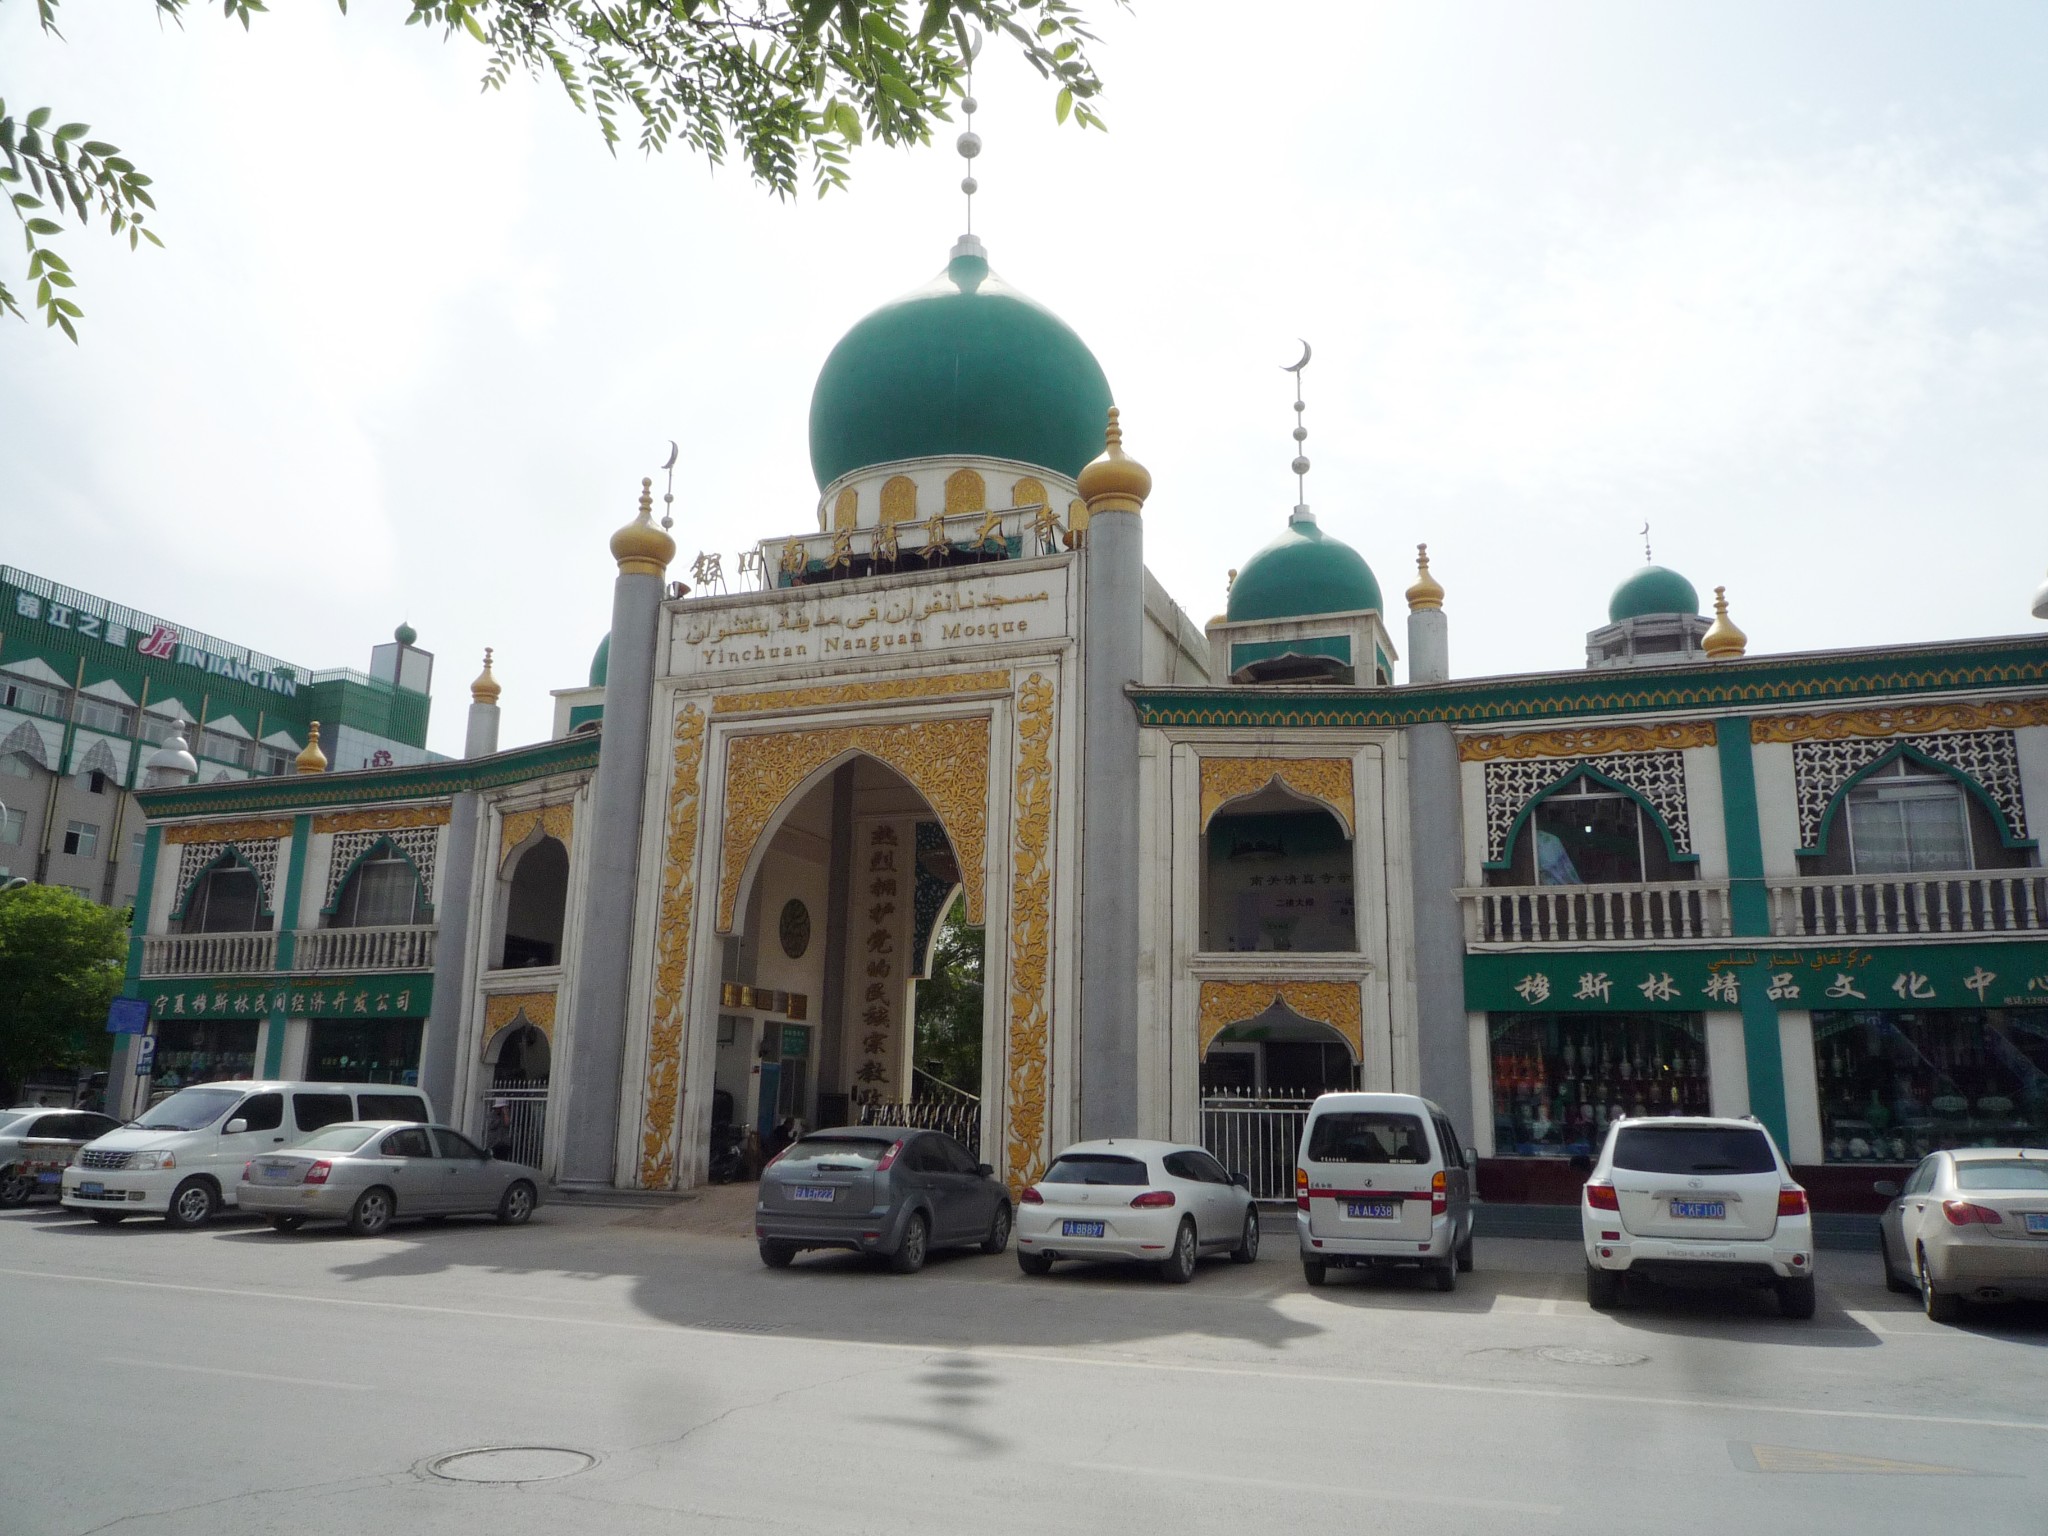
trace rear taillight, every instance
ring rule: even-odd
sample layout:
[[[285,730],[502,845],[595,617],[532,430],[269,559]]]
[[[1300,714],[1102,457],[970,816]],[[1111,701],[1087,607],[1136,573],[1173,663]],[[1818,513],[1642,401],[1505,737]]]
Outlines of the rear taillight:
[[[1780,1190],[1777,1212],[1780,1217],[1791,1216],[1806,1216],[1809,1212],[1808,1200],[1805,1190],[1798,1188],[1789,1188]]]
[[[1304,1211],[1309,1210],[1309,1180],[1305,1169],[1297,1168],[1295,1178],[1297,1209]]]
[[[1618,1212],[1619,1208],[1617,1192],[1612,1185],[1588,1183],[1585,1187],[1585,1198],[1590,1209]]]
[[[332,1166],[330,1162],[325,1160],[317,1160],[309,1167],[303,1178],[304,1184],[325,1184],[328,1180]]]
[[[1971,1202],[1959,1200],[1947,1200],[1942,1203],[1943,1213],[1951,1225],[1960,1226],[1975,1224],[1990,1225],[2003,1225],[2003,1219],[1998,1211]]]
[[[877,1172],[886,1171],[891,1167],[904,1146],[903,1139],[892,1143],[876,1164]]]
[[[1173,1207],[1176,1203],[1176,1196],[1172,1191],[1157,1190],[1149,1191],[1130,1200],[1130,1207],[1138,1209],[1153,1209]]]
[[[1026,1186],[1022,1191],[1019,1198],[1021,1203],[1026,1204],[1042,1205],[1044,1201],[1042,1195],[1035,1186]]]
[[[241,1182],[249,1182],[252,1178],[253,1160],[245,1163],[241,1176]]]
[[[1446,1214],[1447,1210],[1447,1180],[1445,1171],[1439,1170],[1431,1178],[1431,1216]]]

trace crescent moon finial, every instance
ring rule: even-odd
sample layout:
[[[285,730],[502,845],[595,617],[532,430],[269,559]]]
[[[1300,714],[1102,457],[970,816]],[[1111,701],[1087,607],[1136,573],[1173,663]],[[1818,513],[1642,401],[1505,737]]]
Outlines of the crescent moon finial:
[[[666,470],[673,470],[679,458],[679,446],[676,440],[671,440],[671,452],[666,462],[662,467]]]
[[[1292,365],[1283,365],[1283,371],[1299,374],[1309,363],[1312,357],[1312,349],[1307,341],[1302,339],[1303,353],[1299,361]]]

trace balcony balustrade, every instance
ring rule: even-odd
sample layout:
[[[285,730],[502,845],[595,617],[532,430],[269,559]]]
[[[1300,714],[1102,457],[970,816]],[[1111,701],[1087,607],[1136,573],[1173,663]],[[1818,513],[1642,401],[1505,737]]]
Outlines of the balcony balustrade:
[[[1463,909],[1468,946],[1724,939],[1732,933],[1726,882],[1683,881],[1469,888],[1457,891]]]
[[[301,931],[296,936],[293,971],[308,974],[430,970],[434,964],[437,928],[428,924],[392,927],[335,928]]]
[[[183,976],[261,974],[274,970],[277,935],[273,932],[240,932],[184,935],[147,936],[143,939],[142,972],[143,976]]]
[[[1772,932],[1779,937],[1822,938],[1898,935],[2036,933],[2048,930],[2048,875],[2040,871],[2018,870],[1881,876],[1841,876],[1771,881]]]

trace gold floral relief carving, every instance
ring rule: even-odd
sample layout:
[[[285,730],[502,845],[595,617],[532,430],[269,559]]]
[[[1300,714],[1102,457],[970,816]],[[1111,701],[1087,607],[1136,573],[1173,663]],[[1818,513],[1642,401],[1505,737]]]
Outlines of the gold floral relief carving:
[[[1046,489],[1043,482],[1034,477],[1022,477],[1013,483],[1011,502],[1012,507],[1045,506],[1048,500]]]
[[[835,501],[832,522],[834,531],[852,529],[857,526],[858,494],[854,487],[846,487],[840,491]]]
[[[185,822],[165,826],[162,840],[167,844],[206,843],[241,843],[288,837],[292,834],[293,818],[285,817],[272,819],[249,819],[221,822]]]
[[[504,1029],[516,1022],[522,1015],[553,1044],[557,995],[552,991],[491,995],[486,998],[483,1038],[486,1045]]]
[[[555,804],[509,811],[504,815],[501,826],[500,866],[538,828],[543,836],[553,837],[567,849],[570,845],[573,821],[573,807],[568,801]]]
[[[1012,675],[1006,669],[926,677],[892,678],[853,683],[726,694],[712,701],[713,714],[743,714],[785,709],[862,704],[987,692],[1008,692]]]
[[[1220,1033],[1233,1024],[1256,1018],[1277,1002],[1303,1017],[1335,1028],[1351,1046],[1356,1061],[1364,1061],[1362,983],[1353,982],[1285,980],[1260,981],[1202,981],[1199,997],[1199,1054],[1205,1055]]]
[[[986,507],[986,491],[984,479],[978,472],[963,468],[948,476],[944,486],[944,512],[948,516],[985,511]]]
[[[1717,743],[1715,722],[1706,720],[1479,735],[1462,738],[1459,744],[1460,761],[1479,762],[1507,759],[1579,758],[1616,753],[1708,747]]]
[[[1354,796],[1352,763],[1349,758],[1274,758],[1204,757],[1200,763],[1201,823],[1204,830],[1221,806],[1240,797],[1252,794],[1276,782],[1307,798],[1329,805],[1349,834],[1354,824]]]
[[[1875,738],[1949,730],[2010,729],[2048,724],[2048,697],[1971,703],[1929,704],[1847,711],[1755,717],[1751,722],[1751,740],[1755,743],[1783,743],[1854,738]]]
[[[653,1001],[644,1076],[644,1110],[639,1180],[642,1188],[668,1188],[675,1179],[675,1142],[682,1077],[681,1059],[690,936],[694,905],[693,863],[697,846],[705,714],[692,702],[679,711],[673,731],[672,775],[658,903]]]
[[[889,478],[881,488],[879,523],[885,527],[917,520],[917,489],[914,481],[900,475]]]
[[[315,814],[311,830],[317,834],[359,831],[386,831],[448,825],[451,818],[451,805],[441,804]]]
[[[1035,1181],[1045,1168],[1051,1024],[1048,993],[1051,938],[1051,891],[1049,849],[1051,831],[1053,690],[1043,675],[1034,672],[1019,689],[1014,839],[1012,862],[1010,990],[1006,1122],[1007,1173],[1013,1193]]]
[[[725,825],[718,904],[718,932],[731,933],[741,878],[766,823],[805,779],[825,764],[850,751],[868,754],[898,772],[925,798],[939,818],[959,859],[970,925],[983,922],[989,734],[989,717],[976,716],[895,724],[875,724],[735,736],[728,742],[724,800]]]

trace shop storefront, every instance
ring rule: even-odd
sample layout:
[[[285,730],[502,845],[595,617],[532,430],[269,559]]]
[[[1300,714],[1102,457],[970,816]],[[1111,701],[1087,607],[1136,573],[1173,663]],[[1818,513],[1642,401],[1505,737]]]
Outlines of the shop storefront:
[[[1937,1149],[1974,1146],[2048,1146],[2048,1007],[1897,1009],[1813,1012],[1814,1059],[1825,1157],[1829,1163],[1911,1163]]]
[[[1711,1102],[1703,1015],[1694,1013],[1492,1013],[1487,1017],[1495,1156],[1566,1158],[1593,1154],[1614,1118],[1708,1113]]]
[[[416,1017],[309,1021],[305,1077],[311,1081],[417,1084],[424,1020]]]
[[[153,1094],[199,1083],[254,1077],[260,1020],[223,1020],[163,1019],[155,1025],[156,1043],[151,1086]]]

